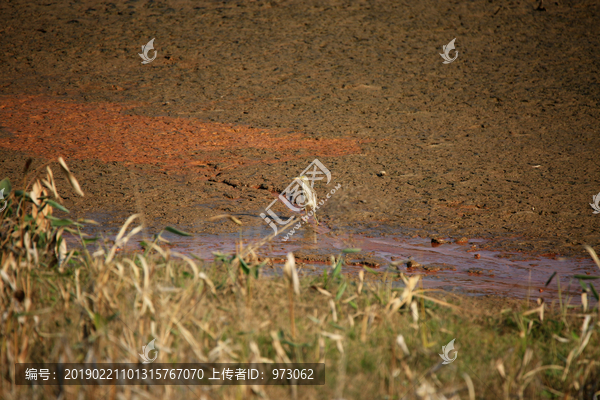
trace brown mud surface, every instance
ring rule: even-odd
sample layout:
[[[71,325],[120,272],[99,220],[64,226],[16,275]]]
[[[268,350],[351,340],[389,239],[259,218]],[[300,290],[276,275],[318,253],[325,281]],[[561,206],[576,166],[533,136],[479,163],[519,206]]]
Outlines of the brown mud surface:
[[[484,238],[490,250],[585,257],[581,244],[600,245],[600,215],[592,214],[592,196],[600,191],[600,56],[600,3],[580,0],[543,3],[543,11],[530,1],[475,1],[464,3],[369,1],[211,1],[207,2],[132,0],[115,3],[96,1],[34,3],[18,0],[0,3],[0,175],[20,182],[25,159],[34,157],[34,167],[61,154],[80,181],[85,198],[66,195],[65,202],[73,217],[97,216],[113,228],[134,212],[142,212],[152,229],[171,225],[195,233],[226,236],[239,230],[232,222],[207,222],[212,215],[234,214],[251,230],[272,231],[258,215],[316,157],[331,171],[333,183],[343,185],[317,213],[323,227],[337,234],[413,237]],[[151,64],[141,65],[140,48],[154,37],[157,56]],[[452,64],[442,64],[441,48],[455,37],[458,57]],[[292,213],[278,202],[274,209],[283,219]],[[317,195],[323,196],[328,187],[316,184]]]

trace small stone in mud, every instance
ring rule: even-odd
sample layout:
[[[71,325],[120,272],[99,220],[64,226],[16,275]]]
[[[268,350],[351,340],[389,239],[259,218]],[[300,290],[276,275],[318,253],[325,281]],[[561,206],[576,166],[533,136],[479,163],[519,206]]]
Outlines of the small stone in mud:
[[[468,243],[468,239],[466,237],[462,237],[458,239],[454,242],[457,244],[461,244],[460,245],[466,244]]]
[[[475,254],[474,257],[476,259],[480,259],[481,257],[481,255],[479,254]]]
[[[358,257],[351,259],[346,259],[346,264],[351,265],[357,266],[361,266],[365,265],[371,268],[378,268],[382,265],[387,264],[387,260],[379,257],[375,257],[366,255],[367,256]]]
[[[442,271],[451,270],[455,272],[456,268],[455,266],[443,263],[430,263],[432,264],[424,265],[423,269],[430,272]]]
[[[487,269],[477,268],[469,268],[466,273],[481,275],[493,276],[494,275],[493,271]]]
[[[376,175],[380,177],[387,175],[386,174],[386,172],[385,171],[381,171]]]
[[[423,266],[417,262],[413,260],[409,260],[408,262],[407,260],[406,267],[409,268],[417,268]]]
[[[447,243],[447,241],[441,238],[432,238],[431,241],[432,245],[439,245]]]

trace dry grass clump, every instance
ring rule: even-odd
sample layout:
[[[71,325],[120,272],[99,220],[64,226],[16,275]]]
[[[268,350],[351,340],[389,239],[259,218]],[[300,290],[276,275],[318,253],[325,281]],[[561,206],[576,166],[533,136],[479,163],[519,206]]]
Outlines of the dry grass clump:
[[[290,254],[284,268],[257,261],[261,243],[250,245],[239,244],[235,255],[215,253],[215,261],[209,263],[163,248],[161,232],[145,243],[143,253],[125,254],[117,251],[142,229],[135,214],[125,222],[114,243],[100,242],[81,233],[82,222],[52,216],[53,209],[67,211],[61,204],[51,169],[47,167],[44,179],[37,178],[42,169],[37,169],[21,191],[10,191],[9,205],[3,214],[0,230],[0,298],[2,312],[0,330],[0,397],[7,399],[85,398],[118,399],[245,399],[249,398],[348,399],[380,398],[385,399],[589,399],[600,389],[598,304],[593,305],[592,286],[585,286],[586,300],[584,306],[569,306],[570,299],[562,299],[558,308],[540,302],[531,310],[524,303],[513,307],[485,309],[478,304],[485,300],[452,296],[423,289],[418,276],[407,277],[392,270],[376,271],[366,268],[355,277],[342,274],[345,254],[359,250],[347,249],[332,260],[332,266],[319,277],[304,274]],[[221,386],[15,386],[14,363],[33,362],[139,362],[140,348],[155,338],[159,362],[325,362],[327,383],[323,386]],[[443,365],[439,350],[455,338],[458,357],[452,364]],[[66,234],[76,235],[82,245],[69,251],[64,240]],[[82,192],[63,160],[60,164],[74,190]]]

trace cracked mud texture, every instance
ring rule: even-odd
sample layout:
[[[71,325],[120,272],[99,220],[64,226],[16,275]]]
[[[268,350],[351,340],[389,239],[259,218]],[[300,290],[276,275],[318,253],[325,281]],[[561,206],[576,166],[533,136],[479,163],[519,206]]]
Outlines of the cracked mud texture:
[[[194,232],[223,233],[239,229],[231,222],[206,222],[211,215],[234,213],[246,226],[267,227],[258,215],[315,157],[322,161],[342,187],[317,214],[332,229],[379,234],[394,233],[438,237],[492,238],[491,246],[514,250],[584,255],[580,244],[600,245],[600,215],[592,215],[592,196],[600,191],[600,87],[599,83],[600,3],[574,0],[544,4],[546,11],[536,11],[530,1],[475,1],[459,4],[424,1],[415,3],[348,1],[204,1],[48,2],[39,4],[18,0],[0,3],[0,37],[4,46],[0,56],[0,176],[21,182],[24,161],[32,156],[36,167],[48,159],[64,156],[87,196],[79,199],[64,187],[65,203],[75,216],[107,216],[106,223],[120,224],[127,215],[142,210],[152,227],[171,225]],[[141,65],[140,48],[154,37],[157,57],[151,64]],[[457,60],[450,64],[442,64],[441,47],[456,37]],[[282,216],[292,215],[280,203],[275,209]],[[317,184],[317,193],[325,193],[325,186]]]

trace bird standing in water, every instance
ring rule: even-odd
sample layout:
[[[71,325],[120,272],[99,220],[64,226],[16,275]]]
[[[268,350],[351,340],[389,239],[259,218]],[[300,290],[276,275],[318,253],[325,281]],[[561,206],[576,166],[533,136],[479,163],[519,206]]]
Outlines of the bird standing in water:
[[[303,191],[304,201],[303,209],[307,212],[309,211],[306,209],[311,209],[318,226],[319,222],[316,216],[317,203],[317,199],[316,192],[312,187],[308,178],[304,175],[301,176],[297,178],[295,178],[301,186]]]

